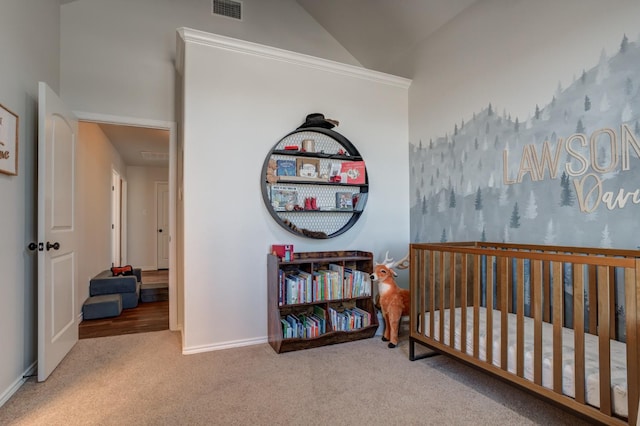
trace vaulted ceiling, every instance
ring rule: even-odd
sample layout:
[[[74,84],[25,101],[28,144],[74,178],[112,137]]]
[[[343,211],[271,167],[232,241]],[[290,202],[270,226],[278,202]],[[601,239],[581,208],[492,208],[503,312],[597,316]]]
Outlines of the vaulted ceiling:
[[[395,66],[400,57],[433,34],[458,14],[478,0],[294,0],[302,7],[356,59],[366,68],[388,73],[398,74]],[[160,152],[168,153],[168,133],[156,130],[123,126],[101,125],[103,131],[121,154],[126,164],[156,166],[164,164]],[[151,159],[143,159],[141,152],[152,152]],[[60,0],[61,5],[78,0]]]
[[[394,64],[404,54],[426,39],[462,11],[478,0],[305,0],[295,0],[299,4],[366,68],[394,74]]]

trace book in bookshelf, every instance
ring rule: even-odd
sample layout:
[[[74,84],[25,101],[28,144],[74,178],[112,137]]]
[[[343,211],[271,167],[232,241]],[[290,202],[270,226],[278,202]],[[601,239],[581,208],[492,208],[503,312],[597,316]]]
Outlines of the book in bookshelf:
[[[292,208],[298,204],[298,191],[296,187],[279,185],[273,185],[271,188],[271,201],[273,208],[277,211],[286,211],[289,205]]]
[[[296,164],[297,176],[308,178],[317,178],[320,174],[320,160],[316,158],[308,158],[296,158]]]
[[[367,201],[368,196],[368,192],[363,192],[361,193],[357,193],[353,194],[353,209],[356,211],[363,211]]]
[[[336,192],[335,197],[336,195],[336,208],[342,210],[353,210],[353,194],[350,192]]]
[[[276,161],[277,163],[277,176],[296,176],[296,161],[292,159],[280,159]]]
[[[340,173],[341,177],[341,183],[352,184],[364,184],[366,175],[365,162],[363,161],[349,161],[341,163],[341,169]]]

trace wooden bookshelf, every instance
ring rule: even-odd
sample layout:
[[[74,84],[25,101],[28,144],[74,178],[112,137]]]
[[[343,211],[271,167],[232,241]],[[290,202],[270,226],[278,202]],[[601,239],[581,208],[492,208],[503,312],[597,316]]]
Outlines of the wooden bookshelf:
[[[370,274],[373,269],[373,256],[371,252],[355,251],[332,251],[330,252],[309,252],[295,253],[292,261],[285,261],[272,254],[268,254],[268,341],[274,350],[279,353],[312,348],[373,337],[378,327],[378,323],[372,294],[361,296],[341,299],[321,300],[307,303],[279,304],[279,270],[288,271],[300,270],[311,273],[327,268],[329,264],[335,264]],[[313,310],[313,306],[319,306],[327,311],[332,307],[337,309],[356,306],[370,314],[370,325],[350,331],[333,331],[330,318],[327,318],[326,333],[312,338],[284,338],[281,319],[290,313],[299,314]]]

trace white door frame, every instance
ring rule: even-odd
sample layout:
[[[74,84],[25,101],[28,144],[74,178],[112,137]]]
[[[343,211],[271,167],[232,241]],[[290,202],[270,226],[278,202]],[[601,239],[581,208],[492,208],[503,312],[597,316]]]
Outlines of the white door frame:
[[[121,215],[120,219],[121,223],[120,229],[121,241],[125,241],[125,244],[121,244],[120,248],[121,252],[122,265],[128,265],[128,252],[127,247],[128,243],[127,224],[127,216],[126,212],[128,211],[127,196],[127,181],[121,177]]]
[[[175,243],[177,239],[175,237],[176,228],[177,182],[177,126],[175,122],[136,118],[78,111],[74,111],[79,121],[150,128],[166,130],[169,132],[169,221],[170,230],[169,253],[169,325],[171,330],[180,330],[183,325],[178,323],[178,306],[176,270],[176,250]]]
[[[154,187],[155,187],[156,223],[156,269],[166,269],[168,265],[163,261],[161,263],[161,239],[168,233],[169,237],[173,232],[169,227],[169,223],[165,227],[163,223],[160,223],[159,218],[164,217],[166,221],[165,211],[161,211],[160,204],[160,187],[168,187],[168,181],[155,181]]]
[[[112,266],[123,266],[122,248],[123,244],[122,233],[122,199],[121,185],[122,179],[119,173],[114,169],[112,169],[111,196],[111,240]]]

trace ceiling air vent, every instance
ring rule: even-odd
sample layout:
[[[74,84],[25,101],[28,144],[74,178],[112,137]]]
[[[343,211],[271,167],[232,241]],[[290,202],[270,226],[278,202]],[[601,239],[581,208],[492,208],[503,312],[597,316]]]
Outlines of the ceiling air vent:
[[[242,20],[242,3],[237,1],[229,0],[212,0],[212,14],[219,15],[239,20]]]

